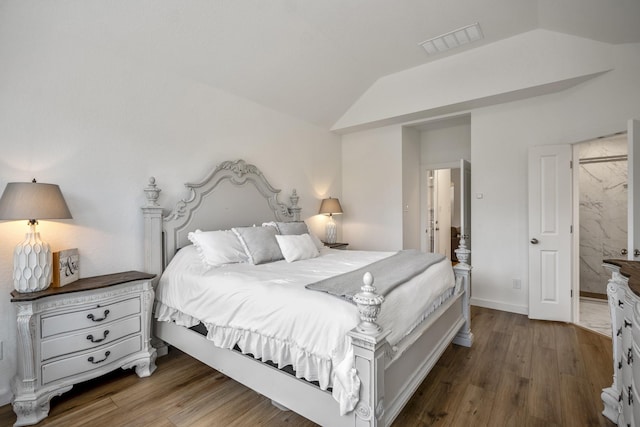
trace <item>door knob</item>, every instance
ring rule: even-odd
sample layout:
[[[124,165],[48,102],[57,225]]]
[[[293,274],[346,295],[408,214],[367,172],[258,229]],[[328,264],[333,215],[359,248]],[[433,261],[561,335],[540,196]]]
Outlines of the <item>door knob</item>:
[[[533,237],[530,241],[531,244],[537,244],[539,243],[538,239],[534,238]]]
[[[628,252],[626,248],[623,248],[621,251],[621,255],[627,255]]]

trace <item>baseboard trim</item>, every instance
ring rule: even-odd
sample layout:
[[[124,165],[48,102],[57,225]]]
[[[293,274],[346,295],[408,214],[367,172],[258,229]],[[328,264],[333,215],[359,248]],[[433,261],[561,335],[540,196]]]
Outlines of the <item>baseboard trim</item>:
[[[607,294],[596,293],[592,292],[580,291],[580,297],[584,297],[586,298],[603,300],[607,301],[609,299],[608,298]]]
[[[470,304],[476,306],[514,313],[519,314],[528,315],[528,306],[523,306],[511,304],[504,303],[499,301],[489,300],[472,297],[470,300]]]

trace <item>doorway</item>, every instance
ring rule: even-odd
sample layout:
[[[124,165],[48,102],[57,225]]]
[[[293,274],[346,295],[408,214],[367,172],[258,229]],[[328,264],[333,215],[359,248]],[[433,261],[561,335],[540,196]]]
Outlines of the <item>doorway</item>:
[[[628,142],[626,133],[620,133],[612,136],[574,144],[574,162],[579,165],[574,170],[574,177],[576,198],[574,207],[578,212],[577,236],[578,264],[576,271],[579,292],[577,316],[580,325],[607,335],[611,335],[609,310],[607,299],[607,283],[610,277],[602,266],[603,259],[627,258],[628,220],[627,216],[628,198],[628,167],[627,162]]]
[[[425,235],[427,252],[439,253],[444,255],[453,262],[458,262],[455,251],[459,246],[459,242],[461,235],[462,220],[461,215],[461,168],[446,168],[442,169],[431,169],[426,171],[426,198],[427,202],[426,217],[427,228]]]

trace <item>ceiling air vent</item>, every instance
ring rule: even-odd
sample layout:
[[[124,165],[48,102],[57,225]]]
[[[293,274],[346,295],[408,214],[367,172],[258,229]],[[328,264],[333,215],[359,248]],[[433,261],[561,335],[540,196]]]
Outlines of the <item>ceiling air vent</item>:
[[[466,26],[419,43],[429,55],[437,54],[476,41],[481,40],[483,36],[481,29],[478,23],[474,23],[474,24]]]

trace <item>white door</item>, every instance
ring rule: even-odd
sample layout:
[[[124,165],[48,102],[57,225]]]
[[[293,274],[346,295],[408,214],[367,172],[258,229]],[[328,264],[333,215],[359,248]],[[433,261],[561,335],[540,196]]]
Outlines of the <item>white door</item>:
[[[640,160],[640,120],[629,120],[628,125],[628,191],[628,260],[640,260]]]
[[[471,166],[469,162],[461,158],[460,163],[460,200],[461,236],[465,241],[465,247],[470,250],[471,246]],[[466,263],[472,264],[470,258]]]
[[[529,293],[529,317],[535,319],[571,321],[571,223],[572,219],[571,176],[571,164],[572,154],[571,145],[532,146],[529,150],[529,182]]]

